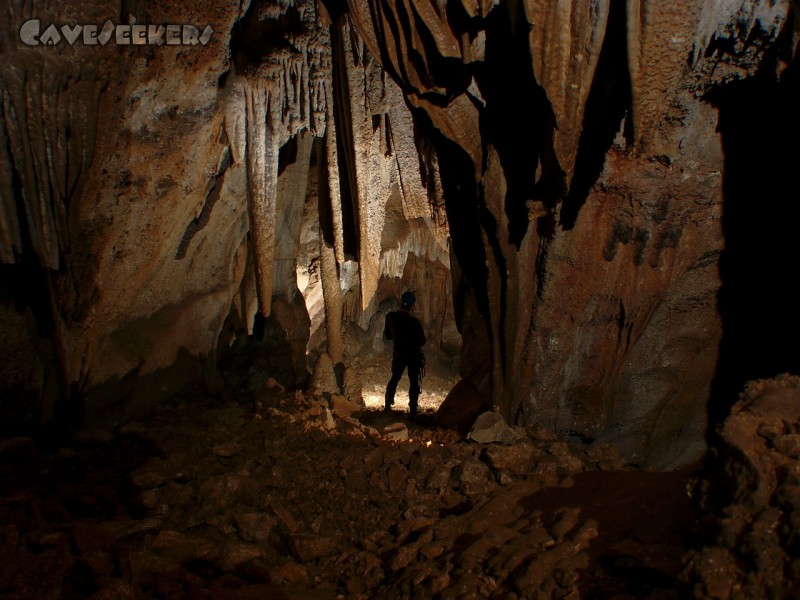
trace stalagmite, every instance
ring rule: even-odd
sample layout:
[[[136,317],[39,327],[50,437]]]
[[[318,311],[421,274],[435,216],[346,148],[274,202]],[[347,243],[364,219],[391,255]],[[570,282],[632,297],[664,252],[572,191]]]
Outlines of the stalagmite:
[[[320,245],[321,279],[323,290],[327,336],[328,354],[335,365],[343,359],[342,315],[342,300],[337,271],[337,265],[333,249],[324,240],[324,236],[320,234]]]

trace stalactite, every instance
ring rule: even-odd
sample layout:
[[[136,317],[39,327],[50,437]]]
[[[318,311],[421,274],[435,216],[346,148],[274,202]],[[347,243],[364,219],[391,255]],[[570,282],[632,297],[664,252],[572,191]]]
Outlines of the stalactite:
[[[326,129],[325,144],[328,187],[332,198],[340,198],[341,194],[337,148],[337,135],[334,111],[334,101],[330,81],[325,85],[326,103],[332,109],[326,112]],[[336,261],[341,265],[344,261],[344,237],[342,215],[342,202],[335,202],[331,207],[331,214],[333,229],[333,245]]]
[[[21,226],[25,228],[41,264],[54,269],[59,268],[61,254],[68,249],[67,206],[74,190],[93,157],[96,112],[100,94],[96,81],[95,65],[86,65],[76,69],[70,62],[60,69],[35,63],[27,69],[0,68],[0,157],[3,186],[1,191],[3,223],[0,227],[0,261],[12,263],[21,252]],[[15,194],[21,195],[23,212],[18,215]],[[16,193],[12,185],[20,186]]]
[[[776,38],[785,22],[792,4],[791,0],[780,0],[768,2],[754,2],[746,0],[708,0],[702,3],[695,32],[692,56],[692,65],[697,64],[708,46],[713,40],[726,39],[740,47],[745,45],[756,28],[761,29],[771,40]]]
[[[545,90],[552,106],[556,121],[553,143],[558,160],[569,181],[574,166],[586,102],[591,86],[606,31],[610,0],[600,0],[596,2],[574,2],[567,0],[552,2],[545,0],[526,0],[524,6],[526,17],[531,26],[529,37],[534,73],[537,81]]]
[[[280,99],[275,97],[274,88],[263,83],[254,85],[247,82],[245,86],[247,133],[246,155],[248,180],[248,196],[251,230],[253,240],[255,268],[260,312],[265,316],[269,316],[271,308],[275,246],[275,210],[277,198],[278,154],[280,143],[278,125],[277,105]]]
[[[407,235],[397,240],[396,246],[384,250],[380,257],[380,276],[392,277],[397,278],[402,277],[407,262],[410,254],[426,259],[432,262],[438,262],[449,269],[449,250],[445,241],[435,237],[427,227],[411,220],[411,228]]]
[[[385,204],[388,196],[386,183],[388,179],[386,160],[380,149],[380,128],[374,128],[372,122],[374,114],[370,105],[370,92],[375,92],[368,85],[365,63],[368,59],[362,42],[354,48],[351,44],[345,54],[348,81],[352,99],[351,108],[355,156],[356,208],[358,219],[359,263],[361,302],[362,309],[366,309],[371,302],[377,289],[381,246],[380,242],[385,214]],[[348,25],[347,36],[351,33]]]
[[[286,42],[291,46],[292,52],[278,45],[269,58],[249,67],[244,78],[246,126],[246,151],[249,205],[260,310],[266,317],[270,312],[276,253],[276,207],[279,192],[278,187],[279,148],[291,137],[305,130],[317,136],[323,136],[328,125],[327,115],[334,104],[326,85],[331,81],[330,47],[326,28],[317,19],[317,14],[312,1],[304,0],[271,7],[274,15],[263,18],[279,18],[290,9],[295,10],[303,26],[294,31],[286,31]],[[310,147],[303,147],[306,162]]]
[[[288,165],[278,178],[278,187],[276,211],[276,231],[275,268],[273,282],[273,294],[282,296],[288,303],[293,303],[297,290],[297,258],[299,249],[304,207],[309,181],[309,168],[314,136],[302,131],[295,138],[296,156],[294,163]]]

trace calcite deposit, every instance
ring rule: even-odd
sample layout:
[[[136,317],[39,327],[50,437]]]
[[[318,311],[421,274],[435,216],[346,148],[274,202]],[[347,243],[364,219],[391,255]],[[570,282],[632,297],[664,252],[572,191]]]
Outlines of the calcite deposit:
[[[7,0],[0,32],[0,433],[61,443],[77,431],[100,430],[112,435],[191,390],[198,402],[265,403],[266,389],[306,403],[325,398],[294,438],[317,451],[344,427],[360,453],[375,440],[369,421],[348,422],[386,383],[373,367],[389,362],[382,321],[405,289],[415,290],[430,355],[460,377],[431,423],[446,443],[462,439],[482,413],[514,430],[533,431],[550,446],[525,445],[516,453],[447,449],[460,457],[438,481],[438,515],[410,514],[389,541],[342,542],[335,532],[321,532],[319,504],[294,516],[264,499],[248,465],[232,464],[254,437],[287,436],[297,416],[237,414],[235,439],[214,439],[213,456],[232,463],[187,490],[184,465],[169,475],[155,468],[133,477],[145,508],[124,508],[136,523],[110,525],[113,547],[86,545],[80,528],[50,530],[38,521],[7,530],[2,552],[34,565],[44,555],[58,574],[92,573],[72,591],[120,597],[154,591],[167,597],[183,584],[205,589],[225,573],[249,584],[329,582],[328,591],[376,597],[420,596],[632,594],[639,567],[665,572],[675,592],[676,556],[638,563],[626,586],[605,588],[604,576],[580,589],[574,573],[586,568],[594,525],[564,509],[535,517],[520,512],[474,540],[417,520],[469,514],[480,499],[528,475],[543,456],[559,455],[573,471],[570,444],[606,450],[631,467],[670,472],[744,443],[732,431],[749,409],[731,409],[746,382],[800,373],[800,321],[794,288],[800,124],[800,8],[795,0],[271,0],[134,3]],[[783,573],[769,593],[791,595],[793,416],[745,462],[771,461],[766,513],[748,513],[697,552],[681,586],[712,598],[761,593],[765,580],[746,576],[745,564]],[[363,474],[370,487],[391,490],[376,507],[427,485],[401,452]],[[201,497],[222,513],[161,522],[161,487],[170,519]],[[493,550],[516,545],[541,549],[541,558],[511,553],[492,561]],[[263,532],[256,512],[283,524],[278,538]],[[113,522],[109,507],[99,500],[85,518]],[[602,568],[621,574],[630,542]],[[165,575],[152,569],[153,555],[184,569]],[[706,460],[710,488],[721,485],[712,472],[737,466]],[[36,455],[36,442],[12,442],[8,452]],[[55,506],[56,522],[69,522],[81,509]],[[20,512],[7,500],[15,519],[39,501],[31,491]],[[241,540],[227,553],[218,546],[235,529]],[[727,579],[713,577],[713,561],[723,561]],[[414,441],[415,424],[391,430]],[[125,39],[153,25],[155,38]],[[236,569],[259,559],[258,575]],[[749,501],[738,491],[737,496],[719,507]],[[444,490],[453,481],[464,501]],[[744,403],[761,394],[751,383]],[[466,515],[457,527],[474,527]]]

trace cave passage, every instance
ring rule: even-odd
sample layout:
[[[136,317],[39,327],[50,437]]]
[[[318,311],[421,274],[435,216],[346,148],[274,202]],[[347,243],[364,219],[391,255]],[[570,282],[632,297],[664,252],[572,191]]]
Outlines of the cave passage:
[[[718,365],[709,406],[709,426],[713,428],[724,419],[746,381],[787,373],[800,373],[800,320],[796,276],[800,259],[800,242],[796,230],[800,215],[796,178],[800,157],[800,112],[800,78],[796,67],[786,72],[780,84],[765,76],[731,84],[713,96],[712,100],[719,108],[719,125],[725,157],[723,189],[723,228],[725,243],[719,266],[722,283],[718,303],[723,329]]]

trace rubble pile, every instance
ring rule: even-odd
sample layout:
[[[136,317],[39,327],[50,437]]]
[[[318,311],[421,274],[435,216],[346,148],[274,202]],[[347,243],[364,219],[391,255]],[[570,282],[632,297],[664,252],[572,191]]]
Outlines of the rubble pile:
[[[582,507],[592,496],[581,489],[584,476],[637,476],[610,446],[565,441],[537,428],[506,428],[505,443],[475,443],[452,431],[426,427],[427,413],[416,424],[391,413],[349,410],[342,398],[317,391],[288,393],[273,385],[251,402],[239,403],[236,398],[178,401],[144,421],[131,423],[114,432],[84,431],[65,446],[48,448],[29,438],[12,438],[0,442],[0,594],[7,598],[440,598],[579,598],[582,588],[607,573],[593,547],[607,548],[604,517]],[[659,598],[672,597],[680,562],[674,561],[672,583],[661,586]],[[481,440],[480,420],[469,436]],[[497,430],[494,418],[481,420]],[[637,552],[628,550],[628,564]]]
[[[783,375],[774,379],[750,382],[720,429],[717,477],[704,482],[705,500],[711,518],[718,519],[716,540],[693,555],[687,573],[698,597],[726,600],[757,598],[797,598],[800,593],[800,461],[800,377]]]

